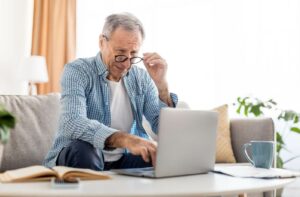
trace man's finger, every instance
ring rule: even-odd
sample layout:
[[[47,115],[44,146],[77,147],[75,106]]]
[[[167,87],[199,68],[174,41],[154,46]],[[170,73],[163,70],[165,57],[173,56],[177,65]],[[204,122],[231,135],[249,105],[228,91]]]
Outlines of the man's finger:
[[[157,147],[158,143],[157,142],[153,140],[152,142],[151,140],[152,147],[158,148]]]
[[[150,63],[151,61],[158,60],[163,60],[161,61],[165,60],[159,56],[153,55],[155,56],[147,57],[149,58],[144,58],[144,60],[146,63]]]
[[[148,62],[149,66],[154,66],[155,65],[162,64],[160,65],[164,64],[164,61],[161,59],[156,59],[149,61],[149,64]]]
[[[152,164],[154,167],[156,164],[156,149],[154,149],[151,147],[147,150],[149,150],[151,158]]]
[[[143,55],[143,59],[147,61],[155,59],[162,59],[160,55],[156,53],[144,53]]]
[[[148,151],[146,147],[143,147],[141,151],[141,155],[142,157],[145,162],[149,162],[149,155]]]

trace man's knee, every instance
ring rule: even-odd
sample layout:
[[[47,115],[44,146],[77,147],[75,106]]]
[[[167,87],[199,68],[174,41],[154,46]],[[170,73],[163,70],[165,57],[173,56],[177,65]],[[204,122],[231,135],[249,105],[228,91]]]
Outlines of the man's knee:
[[[80,140],[74,140],[69,146],[64,148],[60,153],[57,160],[57,165],[70,166],[68,167],[86,168],[96,170],[103,170],[104,166],[103,155],[102,157],[102,152],[93,147],[90,143]]]

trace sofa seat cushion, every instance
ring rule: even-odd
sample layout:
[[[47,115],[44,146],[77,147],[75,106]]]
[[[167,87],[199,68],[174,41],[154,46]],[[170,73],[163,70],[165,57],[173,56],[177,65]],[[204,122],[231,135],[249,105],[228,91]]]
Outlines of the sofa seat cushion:
[[[41,165],[44,158],[51,146],[55,134],[58,127],[58,119],[60,107],[59,101],[60,95],[58,94],[53,94],[49,95],[27,96],[22,96],[2,95],[0,97],[0,103],[4,104],[7,110],[11,112],[17,119],[16,127],[12,129],[10,138],[7,144],[5,144],[2,162],[0,170],[3,171],[37,164]]]

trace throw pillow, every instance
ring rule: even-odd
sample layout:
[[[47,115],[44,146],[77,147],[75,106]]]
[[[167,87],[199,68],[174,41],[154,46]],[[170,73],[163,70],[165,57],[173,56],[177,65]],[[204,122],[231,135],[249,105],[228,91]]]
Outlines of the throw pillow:
[[[234,156],[232,147],[231,142],[230,128],[228,114],[228,105],[223,105],[219,107],[218,107],[212,110],[219,112],[219,119],[217,133],[217,138],[216,157],[216,162],[219,163],[236,163],[236,160]]]

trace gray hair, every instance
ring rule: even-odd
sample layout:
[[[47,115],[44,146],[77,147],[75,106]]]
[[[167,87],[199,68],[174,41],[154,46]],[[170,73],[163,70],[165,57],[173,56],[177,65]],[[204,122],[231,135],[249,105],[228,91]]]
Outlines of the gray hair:
[[[108,16],[103,27],[102,34],[107,37],[110,38],[111,34],[119,27],[121,27],[125,29],[125,30],[132,31],[139,30],[141,34],[143,41],[145,37],[145,34],[143,26],[141,22],[138,18],[133,15],[129,13],[125,12],[126,13],[113,14]]]

